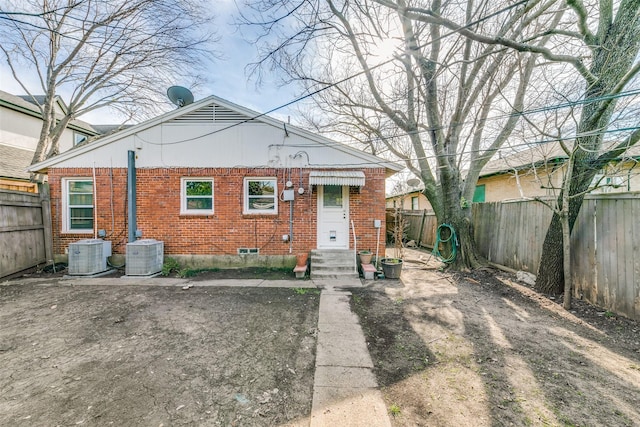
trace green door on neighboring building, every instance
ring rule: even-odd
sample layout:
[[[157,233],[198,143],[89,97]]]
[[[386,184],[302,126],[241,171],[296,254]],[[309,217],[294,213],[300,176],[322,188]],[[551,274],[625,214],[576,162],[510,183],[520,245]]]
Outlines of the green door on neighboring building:
[[[482,185],[478,185],[476,186],[473,198],[473,202],[476,203],[481,203],[485,201],[485,186],[484,184]]]

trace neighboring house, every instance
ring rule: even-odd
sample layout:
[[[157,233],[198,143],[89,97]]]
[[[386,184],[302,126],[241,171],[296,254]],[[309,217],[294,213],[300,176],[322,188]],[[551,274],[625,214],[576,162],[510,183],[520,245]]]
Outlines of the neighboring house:
[[[408,191],[408,192],[387,197],[386,202],[386,208],[391,209],[396,208],[406,210],[431,210],[431,206],[425,195],[419,189]]]
[[[501,156],[487,163],[480,174],[472,202],[490,202],[527,199],[537,197],[556,197],[561,186],[566,166],[567,156],[557,142],[543,144],[506,156]],[[593,185],[598,187],[592,193],[607,193],[640,191],[640,146],[633,146],[620,158],[612,162],[600,171],[594,179]],[[416,210],[431,209],[430,204],[420,190],[387,196],[387,208],[401,207],[407,210]]]
[[[526,150],[490,161],[483,169],[476,187],[476,196],[484,192],[484,199],[474,197],[474,201],[484,201],[488,202],[523,199],[547,196],[553,197],[557,196],[562,184],[568,157],[557,142],[552,142],[539,145]],[[594,179],[593,185],[598,187],[592,193],[611,193],[636,191],[640,190],[640,166],[637,161],[640,157],[640,146],[633,146],[623,156],[612,162],[600,171]]]
[[[37,192],[36,184],[29,182],[29,174],[25,169],[30,165],[39,140],[42,126],[41,114],[35,102],[42,102],[42,97],[35,97],[35,100],[28,96],[15,96],[0,90],[0,189]],[[89,124],[78,120],[72,120],[60,139],[60,151],[64,152],[75,146],[100,133]],[[55,104],[57,115],[63,114],[66,110],[66,106],[62,100],[58,98]]]
[[[238,261],[245,254],[256,255],[269,264],[271,256],[280,259],[318,248],[353,249],[352,229],[356,232],[358,248],[375,248],[378,233],[373,220],[381,220],[381,235],[385,237],[385,179],[399,170],[401,166],[212,96],[66,152],[33,166],[30,171],[48,174],[51,195],[54,253],[61,259],[71,242],[100,235],[112,242],[114,253],[124,254],[129,233],[128,212],[127,172],[132,170],[135,159],[135,200],[137,227],[142,237],[163,241],[165,254],[197,264]]]
[[[403,193],[390,195],[386,199],[386,209],[394,209],[396,208],[406,210],[423,210],[432,211],[431,204],[421,190],[422,185],[420,185],[418,189],[411,190]],[[473,202],[483,201],[485,200],[481,200],[484,196],[483,189],[481,186],[477,186]]]

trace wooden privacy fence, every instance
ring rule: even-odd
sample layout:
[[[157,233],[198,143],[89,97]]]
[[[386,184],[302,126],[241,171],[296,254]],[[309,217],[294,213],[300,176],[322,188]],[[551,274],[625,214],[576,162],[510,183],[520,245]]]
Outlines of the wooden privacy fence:
[[[583,298],[599,306],[628,317],[640,320],[640,193],[587,195],[572,233],[571,245],[572,251],[572,277],[575,296]],[[491,262],[517,270],[522,270],[537,274],[542,251],[542,244],[553,213],[550,209],[536,201],[478,203],[473,205],[473,220],[476,240],[480,253]],[[414,211],[403,211],[408,224],[407,237],[426,246],[433,247],[437,223],[433,214]]]
[[[45,262],[52,259],[51,230],[51,218],[48,188],[40,185],[40,194],[32,194],[23,192],[0,190],[0,278]]]
[[[423,211],[402,211],[403,217],[407,224],[406,235],[407,240],[411,240],[415,241],[417,245],[432,247],[435,243],[435,235],[438,224],[434,213],[430,211],[425,210]],[[391,209],[387,209],[387,231],[393,230],[394,218],[394,214],[395,210]]]

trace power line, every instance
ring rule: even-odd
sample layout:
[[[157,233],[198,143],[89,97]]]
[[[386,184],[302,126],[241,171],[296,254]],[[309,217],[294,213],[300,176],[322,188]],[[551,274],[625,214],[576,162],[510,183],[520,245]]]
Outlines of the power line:
[[[149,141],[137,135],[143,142],[153,145],[174,145],[192,141],[219,133],[240,125],[251,122],[272,112],[297,102],[301,99],[315,95],[318,91],[306,95],[302,98],[298,98],[279,107],[224,127],[192,137],[170,142],[155,142]],[[498,116],[492,116],[482,121],[495,120],[501,118],[507,118],[517,114],[521,116],[555,110],[585,104],[586,100],[579,100],[574,102],[569,102],[552,106],[542,107],[515,113],[510,113]],[[640,95],[640,88],[613,95],[606,95],[588,100],[588,102],[596,102],[609,99]],[[438,130],[447,129],[443,126],[439,128],[431,128],[409,132],[404,132],[400,135],[384,137],[385,140],[403,138],[412,135],[428,133]],[[360,143],[367,143],[379,141],[379,138],[359,140]],[[464,122],[460,124],[474,124],[478,122],[478,118]],[[337,142],[324,144],[328,146],[334,145],[339,146],[345,144]],[[297,145],[288,145],[292,147]]]
[[[346,82],[392,62],[398,58],[392,58],[378,64],[346,77],[336,82],[328,83],[324,86],[312,92],[262,113],[225,127],[218,129],[193,137],[165,143],[155,143],[148,141],[148,143],[158,145],[169,145],[178,144],[191,141],[225,131],[231,128],[247,123],[291,105],[295,104],[331,88],[336,87]],[[462,125],[476,124],[481,121],[485,122],[498,120],[504,118],[509,118],[515,116],[522,116],[578,106],[590,103],[640,94],[640,89],[636,89],[616,94],[610,94],[595,98],[572,101],[567,102],[553,106],[538,107],[530,110],[520,111],[515,111],[498,115],[493,115],[485,119],[480,120],[476,118],[460,123]],[[460,28],[462,29],[473,26],[490,18],[498,15],[527,2],[526,0],[504,8],[470,23]],[[438,128],[429,127],[431,128],[409,132],[405,132],[403,135],[392,138],[404,137],[408,135],[422,134],[448,128],[444,125]],[[458,32],[460,30],[456,30],[440,36],[428,43],[432,43]],[[428,46],[427,44],[420,47]]]
[[[191,141],[199,138],[221,132],[259,118],[304,100],[324,91],[341,84],[395,61],[395,57],[387,60],[339,80],[293,100],[243,121],[235,123],[224,128],[207,133],[200,136],[186,139],[176,142],[170,143],[173,144]],[[517,7],[526,3],[530,0],[521,0],[511,5],[462,26],[457,30],[453,30],[436,38],[428,43],[419,47],[421,48],[459,32],[459,30],[469,28]]]

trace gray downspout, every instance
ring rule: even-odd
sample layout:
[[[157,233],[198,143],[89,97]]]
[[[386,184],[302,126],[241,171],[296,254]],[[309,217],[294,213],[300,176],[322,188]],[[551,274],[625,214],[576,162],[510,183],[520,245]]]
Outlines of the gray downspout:
[[[289,200],[290,210],[290,214],[289,212],[290,217],[289,224],[289,252],[291,255],[292,251],[293,231],[293,205],[294,201],[292,199],[290,202]]]
[[[127,184],[128,215],[128,241],[132,242],[136,241],[136,236],[137,224],[136,220],[137,216],[136,207],[136,179],[135,156],[135,152],[129,149],[128,154]]]

